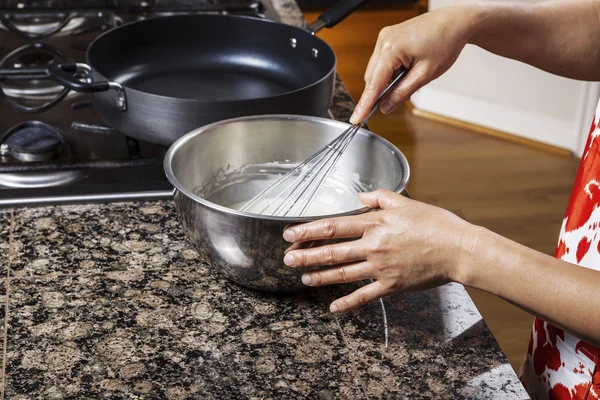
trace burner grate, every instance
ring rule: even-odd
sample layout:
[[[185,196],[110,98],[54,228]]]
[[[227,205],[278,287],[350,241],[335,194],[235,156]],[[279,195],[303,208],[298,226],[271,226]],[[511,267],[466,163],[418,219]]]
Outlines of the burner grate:
[[[21,163],[10,163],[0,164],[0,174],[5,173],[34,172],[47,172],[70,171],[87,171],[95,169],[108,170],[106,169],[132,168],[156,166],[162,166],[163,162],[163,157],[156,157],[152,158],[138,158],[110,160],[78,160],[70,161],[66,160],[52,161]]]
[[[256,0],[117,0],[109,1],[87,0],[82,1],[56,0],[35,1],[23,0],[0,0],[0,9],[9,10],[72,10],[95,9],[131,11],[181,10],[201,10],[207,7],[215,8],[215,6],[246,6],[249,4],[261,3]]]
[[[166,178],[162,165],[166,147],[131,139],[107,125],[91,104],[89,94],[73,92],[58,86],[45,75],[32,73],[26,77],[8,76],[0,80],[0,207],[19,205],[65,204],[145,199],[163,199],[172,197],[173,188]],[[268,0],[0,0],[0,68],[17,68],[34,71],[41,64],[70,62],[85,63],[87,48],[99,35],[116,26],[142,19],[178,14],[217,13],[251,16],[278,21],[282,21]],[[30,143],[14,157],[20,143],[40,133],[41,126],[60,133],[61,145],[55,150],[56,141],[49,137],[41,138],[39,143]],[[26,134],[20,141],[8,140],[11,131],[24,128]]]

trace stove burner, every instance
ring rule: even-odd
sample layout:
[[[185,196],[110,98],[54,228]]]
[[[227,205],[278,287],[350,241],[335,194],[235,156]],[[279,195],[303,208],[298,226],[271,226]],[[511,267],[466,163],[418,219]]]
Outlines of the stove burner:
[[[53,158],[58,154],[58,150],[61,143],[55,132],[42,125],[35,125],[31,126],[26,126],[16,132],[5,141],[9,149],[11,154],[15,159],[26,162],[45,161]]]
[[[57,158],[69,163],[73,154],[67,140],[59,129],[39,121],[28,121],[13,127],[0,136],[0,162],[0,170],[6,169],[0,175],[0,186],[16,188],[36,188],[56,186],[61,186],[82,179],[86,174],[82,171],[71,171],[59,170],[51,171],[38,170],[34,168],[45,162],[59,162]],[[26,163],[14,163],[2,156],[8,153],[16,160]],[[13,174],[10,169],[3,168],[4,165],[22,166],[22,168],[12,168]]]

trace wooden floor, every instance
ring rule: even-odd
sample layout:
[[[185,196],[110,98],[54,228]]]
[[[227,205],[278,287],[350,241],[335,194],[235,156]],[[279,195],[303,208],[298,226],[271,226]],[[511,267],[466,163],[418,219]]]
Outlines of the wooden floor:
[[[412,115],[406,107],[389,116],[378,114],[370,121],[370,129],[393,142],[407,157],[413,170],[409,190],[412,196],[418,200],[449,209],[472,223],[480,225],[514,240],[548,254],[553,254],[558,233],[578,164],[578,160],[487,136]],[[338,56],[338,71],[349,88],[354,99],[358,99],[363,88],[363,74],[379,31],[382,27],[400,22],[417,14],[411,9],[404,10],[368,11],[357,12],[335,28],[317,33],[332,46]],[[527,348],[532,316],[504,301],[481,291],[468,289],[476,304],[515,369],[518,369]],[[316,18],[316,12],[305,12],[309,22]]]

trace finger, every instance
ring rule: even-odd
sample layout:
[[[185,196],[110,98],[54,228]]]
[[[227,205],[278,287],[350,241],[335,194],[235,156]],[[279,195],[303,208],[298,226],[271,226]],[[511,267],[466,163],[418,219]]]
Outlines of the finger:
[[[385,43],[389,43],[389,35],[390,27],[385,27],[381,29],[378,35],[375,48],[365,71],[364,79],[365,83],[371,81],[374,66],[378,64],[379,58],[381,55],[381,50]]]
[[[409,100],[412,95],[419,89],[428,83],[424,67],[422,66],[415,65],[415,67],[409,71],[399,84],[389,93],[383,98],[380,108],[383,114],[388,114],[392,112],[401,104]]]
[[[374,65],[376,65],[377,64],[380,53],[378,46],[377,45],[367,65],[364,76],[364,81],[365,83],[369,81],[371,77],[371,75]]]
[[[371,76],[371,75],[374,65],[376,65],[381,52],[381,45],[384,40],[383,38],[382,40],[382,32],[380,32],[379,36],[377,41],[372,55],[370,58],[369,62],[365,71],[364,79],[365,83],[369,81]]]
[[[305,267],[316,266],[333,265],[365,260],[366,256],[366,249],[355,241],[328,245],[319,247],[292,251],[287,253],[284,258],[284,263],[290,267]]]
[[[319,286],[335,284],[340,284],[360,281],[372,278],[374,273],[372,266],[369,262],[363,261],[365,262],[353,263],[316,271],[307,272],[302,277],[302,282],[308,286]]]
[[[330,311],[335,314],[339,314],[354,310],[359,308],[389,294],[389,289],[384,288],[382,284],[376,281],[358,289],[349,295],[336,300],[330,305]]]
[[[384,56],[378,58],[372,69],[371,77],[366,82],[364,90],[354,111],[349,121],[352,124],[356,124],[362,121],[368,114],[375,103],[377,98],[385,87],[386,82],[389,82],[393,73],[393,69],[389,65],[388,58]]]
[[[287,228],[283,234],[284,239],[289,242],[299,242],[315,240],[322,240],[338,238],[355,238],[362,237],[365,230],[371,222],[368,214],[355,216],[324,219]]]
[[[295,242],[284,251],[284,255],[291,251],[296,250],[310,248],[319,246],[323,245],[327,241],[308,241],[304,242]]]
[[[405,204],[410,200],[399,194],[389,190],[382,189],[376,191],[365,193],[359,193],[359,199],[361,203],[370,208],[375,209],[391,209],[399,207],[404,204]]]
[[[379,96],[389,82],[395,70],[399,68],[402,64],[400,60],[391,55],[383,53],[384,50],[382,46],[382,55],[374,66],[371,77],[366,84],[360,100],[349,122],[354,124],[363,120],[368,114]]]

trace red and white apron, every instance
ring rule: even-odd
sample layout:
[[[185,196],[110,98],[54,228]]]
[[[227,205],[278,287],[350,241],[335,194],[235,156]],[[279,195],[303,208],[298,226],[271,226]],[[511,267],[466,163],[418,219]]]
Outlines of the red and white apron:
[[[566,332],[535,317],[527,355],[519,374],[522,382],[532,399],[536,400],[557,399],[600,399],[600,349],[582,341]],[[562,226],[555,257],[574,264],[600,271],[600,128],[599,124],[600,108],[599,102],[582,158],[566,214]],[[577,300],[573,298],[573,306],[576,307]]]

